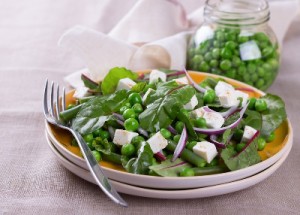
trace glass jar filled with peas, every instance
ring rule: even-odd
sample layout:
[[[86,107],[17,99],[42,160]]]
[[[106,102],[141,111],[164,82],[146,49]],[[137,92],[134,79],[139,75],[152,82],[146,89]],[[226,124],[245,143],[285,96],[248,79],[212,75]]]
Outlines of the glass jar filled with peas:
[[[247,0],[207,0],[204,9],[204,24],[195,32],[190,41],[187,52],[187,69],[192,70],[206,72],[226,76],[246,83],[265,91],[275,80],[279,67],[279,47],[275,36],[271,28],[269,27],[268,22],[270,15],[268,4],[265,0],[257,0],[253,1]]]

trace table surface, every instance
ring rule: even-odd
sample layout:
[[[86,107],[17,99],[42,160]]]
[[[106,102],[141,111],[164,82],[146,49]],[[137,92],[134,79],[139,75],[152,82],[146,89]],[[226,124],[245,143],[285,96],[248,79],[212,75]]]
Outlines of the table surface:
[[[15,1],[0,2],[0,99],[0,144],[1,148],[0,165],[0,214],[148,214],[296,214],[300,214],[300,188],[299,184],[300,172],[300,136],[298,132],[300,128],[300,101],[299,55],[300,45],[300,16],[293,22],[285,39],[282,51],[282,65],[276,81],[268,91],[280,95],[285,101],[288,114],[295,132],[293,148],[287,160],[272,176],[260,183],[248,189],[230,194],[208,198],[185,200],[162,200],[123,195],[130,207],[126,209],[115,205],[94,185],[74,175],[60,165],[46,143],[44,132],[44,121],[42,113],[42,91],[46,77],[63,85],[63,77],[83,67],[83,62],[68,52],[57,47],[57,40],[64,31],[76,24],[80,24],[105,31],[97,22],[103,14],[98,14],[97,9],[101,3],[94,1],[75,1],[65,0],[58,3],[50,1],[31,1],[33,7],[22,1],[17,1],[18,7],[14,6]]]

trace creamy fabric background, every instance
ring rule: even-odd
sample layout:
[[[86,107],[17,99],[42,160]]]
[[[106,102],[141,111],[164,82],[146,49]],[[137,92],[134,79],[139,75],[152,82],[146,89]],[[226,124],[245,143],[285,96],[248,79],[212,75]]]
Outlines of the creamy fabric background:
[[[46,144],[41,102],[43,85],[46,77],[63,84],[63,77],[83,67],[83,62],[68,52],[57,47],[57,40],[65,30],[77,24],[108,32],[110,26],[102,26],[98,20],[105,19],[112,23],[116,23],[124,14],[117,10],[115,5],[119,5],[121,1],[65,0],[56,1],[46,0],[8,1],[0,0],[0,157],[0,214],[129,214],[133,215],[142,214],[299,214],[300,208],[300,188],[299,184],[300,172],[300,137],[299,94],[300,90],[299,61],[300,39],[300,16],[295,20],[289,30],[285,40],[282,52],[282,65],[278,78],[269,91],[278,94],[283,97],[286,102],[288,113],[295,131],[294,145],[289,157],[280,169],[269,178],[256,186],[236,193],[210,198],[187,200],[162,200],[123,195],[130,205],[126,210],[115,205],[95,186],[75,176],[60,165]],[[128,9],[134,4],[134,0],[126,0]]]

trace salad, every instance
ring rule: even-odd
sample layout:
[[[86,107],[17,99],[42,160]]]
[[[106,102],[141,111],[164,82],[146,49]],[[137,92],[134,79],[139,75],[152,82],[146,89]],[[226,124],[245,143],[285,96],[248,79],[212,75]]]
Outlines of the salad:
[[[284,103],[280,97],[271,94],[267,94],[259,98],[250,98],[247,92],[254,90],[246,88],[236,88],[222,79],[207,78],[198,84],[190,76],[187,71],[159,70],[153,70],[149,73],[138,74],[125,68],[114,67],[99,84],[84,75],[81,76],[85,86],[74,93],[76,104],[70,104],[67,110],[60,114],[60,118],[66,123],[70,123],[73,128],[81,134],[98,162],[103,160],[120,165],[129,173],[168,177],[199,176],[237,170],[253,165],[261,161],[258,151],[264,150],[265,146],[276,138],[274,132],[287,117]],[[74,139],[71,145],[78,146]]]

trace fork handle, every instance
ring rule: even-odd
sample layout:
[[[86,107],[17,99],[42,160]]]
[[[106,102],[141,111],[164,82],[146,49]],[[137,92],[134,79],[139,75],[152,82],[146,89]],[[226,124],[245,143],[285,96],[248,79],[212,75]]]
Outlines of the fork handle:
[[[102,169],[94,157],[90,149],[80,134],[72,129],[70,129],[71,132],[77,141],[82,153],[83,154],[89,169],[94,178],[98,185],[108,197],[116,203],[121,205],[125,207],[129,206],[128,205],[118,193],[110,184]]]

